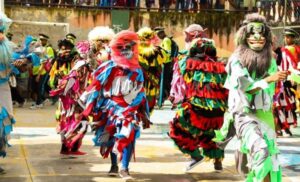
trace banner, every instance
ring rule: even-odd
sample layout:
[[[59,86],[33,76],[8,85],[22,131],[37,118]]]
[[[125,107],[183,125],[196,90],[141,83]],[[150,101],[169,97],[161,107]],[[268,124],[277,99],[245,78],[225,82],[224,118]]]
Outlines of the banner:
[[[121,31],[122,30],[127,30],[129,27],[129,18],[130,18],[129,14],[129,10],[112,10],[111,12],[112,26],[113,30],[114,28],[115,33],[117,33]]]

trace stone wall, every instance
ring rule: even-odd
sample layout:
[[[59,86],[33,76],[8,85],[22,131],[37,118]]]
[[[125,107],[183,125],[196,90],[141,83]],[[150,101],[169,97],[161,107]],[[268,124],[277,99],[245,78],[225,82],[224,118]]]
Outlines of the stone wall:
[[[61,39],[69,31],[75,34],[79,40],[87,39],[88,32],[95,26],[111,26],[111,10],[68,8],[46,7],[30,7],[6,6],[5,13],[12,19],[18,21],[48,22],[61,23],[65,23],[67,26],[55,25],[45,25],[45,22],[41,25],[35,25],[20,23],[13,23],[10,30],[14,35],[14,41],[17,42],[29,34],[35,36],[42,32],[50,36],[52,44],[56,45],[57,40]],[[234,48],[234,35],[238,27],[245,14],[236,12],[216,12],[184,13],[174,12],[166,13],[150,12],[130,11],[129,22],[129,29],[136,31],[141,27],[146,26],[154,27],[157,26],[165,26],[167,34],[172,35],[179,44],[181,48],[184,48],[183,32],[184,28],[193,23],[197,23],[206,28],[208,37],[213,38],[215,41],[218,48],[218,55],[227,57],[231,53]]]

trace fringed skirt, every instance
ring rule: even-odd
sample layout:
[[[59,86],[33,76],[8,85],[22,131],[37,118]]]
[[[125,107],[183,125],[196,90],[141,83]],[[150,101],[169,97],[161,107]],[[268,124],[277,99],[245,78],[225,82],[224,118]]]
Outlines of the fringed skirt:
[[[215,142],[211,141],[214,137],[214,130],[221,129],[223,122],[223,116],[224,112],[220,109],[212,109],[212,110],[201,108],[186,102],[182,104],[177,112],[175,117],[171,123],[170,121],[170,131],[169,135],[171,138],[183,153],[191,155],[193,157],[198,157],[201,153],[198,148],[202,148],[202,155],[212,159],[220,158],[224,158],[224,151],[218,148]]]

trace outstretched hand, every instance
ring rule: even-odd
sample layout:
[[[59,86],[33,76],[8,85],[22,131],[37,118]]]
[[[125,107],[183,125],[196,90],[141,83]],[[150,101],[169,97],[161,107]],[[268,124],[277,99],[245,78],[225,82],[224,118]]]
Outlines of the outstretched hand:
[[[279,71],[274,74],[269,76],[265,79],[268,83],[281,81],[286,80],[288,75],[289,75],[289,71]]]

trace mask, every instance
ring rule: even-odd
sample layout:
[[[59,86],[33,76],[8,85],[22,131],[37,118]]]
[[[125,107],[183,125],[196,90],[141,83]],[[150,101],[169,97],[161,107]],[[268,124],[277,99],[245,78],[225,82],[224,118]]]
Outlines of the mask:
[[[120,54],[126,58],[126,59],[130,60],[133,56],[134,55],[133,50],[133,45],[135,44],[131,43],[129,43],[123,46],[122,45],[118,46],[117,45],[117,49],[121,50],[120,51]]]
[[[263,23],[249,23],[247,26],[247,43],[250,48],[251,49],[255,51],[260,51],[264,48],[266,41],[265,36],[264,38],[265,31],[265,27]]]

